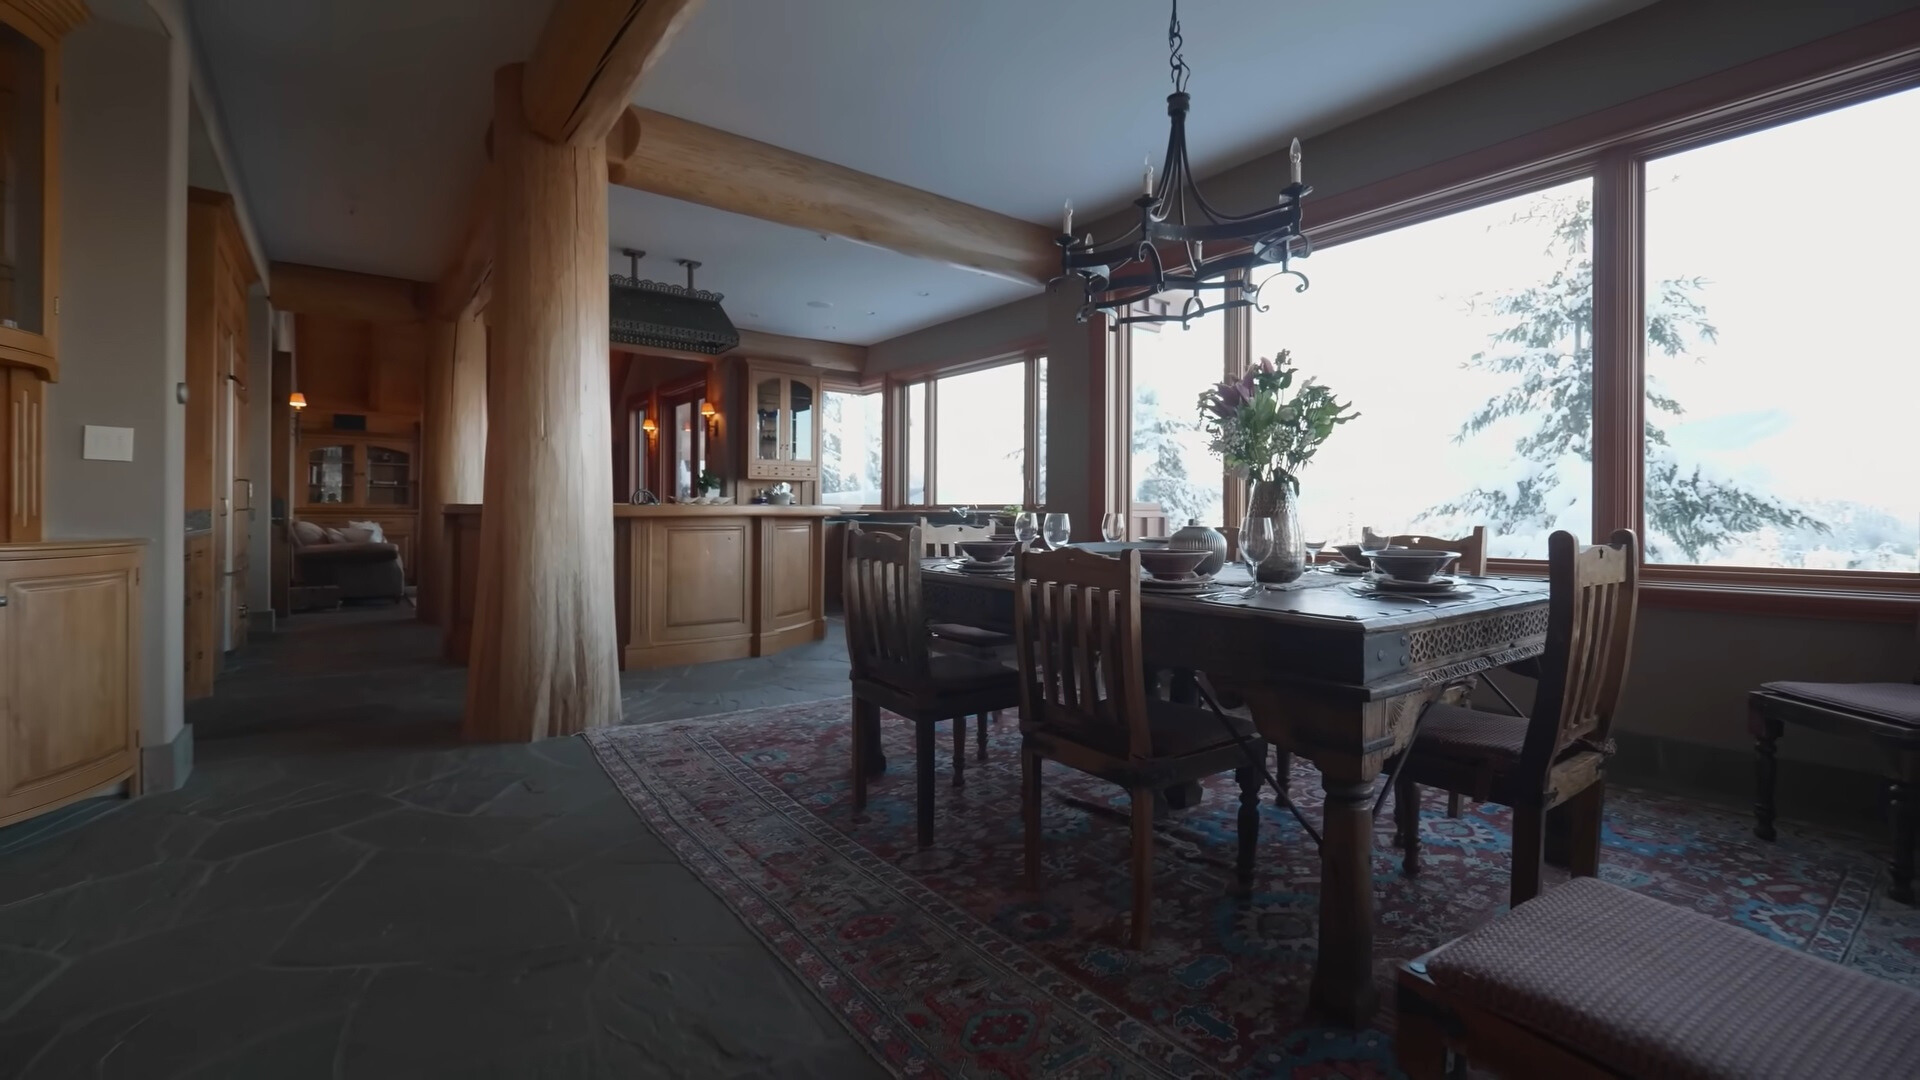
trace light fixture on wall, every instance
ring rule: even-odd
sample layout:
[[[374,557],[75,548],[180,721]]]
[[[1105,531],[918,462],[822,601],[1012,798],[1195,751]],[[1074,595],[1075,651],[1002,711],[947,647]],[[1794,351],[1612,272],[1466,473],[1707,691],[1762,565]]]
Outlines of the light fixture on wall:
[[[1226,214],[1214,208],[1200,192],[1189,161],[1185,125],[1191,101],[1185,87],[1191,72],[1184,60],[1177,0],[1173,0],[1168,34],[1173,92],[1166,98],[1171,133],[1158,179],[1149,160],[1144,169],[1142,195],[1133,201],[1140,219],[1123,234],[1102,243],[1073,235],[1072,203],[1065,204],[1058,243],[1062,250],[1062,273],[1056,282],[1077,276],[1085,294],[1078,318],[1084,321],[1097,312],[1113,313],[1115,329],[1130,323],[1188,322],[1209,313],[1243,307],[1259,307],[1259,291],[1272,277],[1255,284],[1249,274],[1263,267],[1277,266],[1280,274],[1298,278],[1297,291],[1306,291],[1307,277],[1289,268],[1290,258],[1308,256],[1312,248],[1301,230],[1301,201],[1312,189],[1302,183],[1300,142],[1295,138],[1290,148],[1291,182],[1277,193],[1277,206],[1245,215]],[[1130,313],[1132,306],[1167,292],[1192,294],[1180,305]],[[1234,251],[1208,260],[1204,253],[1205,243],[1226,244]],[[1158,244],[1182,247],[1171,272]],[[1217,303],[1208,303],[1201,297],[1209,291],[1223,294]],[[1141,268],[1119,272],[1132,263]]]
[[[694,288],[694,271],[701,265],[697,260],[677,259],[688,275],[685,287],[638,278],[638,262],[646,252],[633,249],[621,249],[630,260],[630,276],[610,275],[609,335],[614,342],[713,355],[729,351],[739,345],[739,333],[721,306],[724,295]]]
[[[718,411],[715,405],[710,401],[703,399],[700,404],[700,413],[705,423],[710,438],[718,421]]]
[[[305,409],[308,403],[303,393],[298,391],[294,391],[290,395],[288,402],[289,407],[296,411]]]
[[[642,430],[649,439],[653,438],[657,433],[658,427],[656,421],[650,416],[643,419],[641,425]]]

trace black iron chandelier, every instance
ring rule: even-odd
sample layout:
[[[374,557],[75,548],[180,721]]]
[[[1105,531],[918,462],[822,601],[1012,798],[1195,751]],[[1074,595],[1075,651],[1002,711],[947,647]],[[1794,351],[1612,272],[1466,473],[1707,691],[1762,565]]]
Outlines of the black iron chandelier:
[[[1302,183],[1301,146],[1296,138],[1290,148],[1291,182],[1279,192],[1277,206],[1245,215],[1226,214],[1213,207],[1200,192],[1189,162],[1184,123],[1191,103],[1186,89],[1190,71],[1183,57],[1177,0],[1173,2],[1168,34],[1173,91],[1166,100],[1171,129],[1164,161],[1157,178],[1149,160],[1143,178],[1143,194],[1133,202],[1140,219],[1126,233],[1098,245],[1092,235],[1073,236],[1071,201],[1065,205],[1058,243],[1062,250],[1062,274],[1054,283],[1077,277],[1086,296],[1078,316],[1083,322],[1099,311],[1111,313],[1114,330],[1131,323],[1189,322],[1210,313],[1245,307],[1267,310],[1259,301],[1262,288],[1280,275],[1297,278],[1296,293],[1307,290],[1308,278],[1290,266],[1290,260],[1310,255],[1311,244],[1301,230],[1301,201],[1312,189]],[[1169,293],[1191,293],[1176,310],[1171,304],[1157,310],[1142,302]],[[1277,266],[1278,272],[1254,283],[1254,271]],[[1208,259],[1204,248],[1211,243],[1224,253]],[[1215,303],[1204,299],[1210,293],[1220,294]]]

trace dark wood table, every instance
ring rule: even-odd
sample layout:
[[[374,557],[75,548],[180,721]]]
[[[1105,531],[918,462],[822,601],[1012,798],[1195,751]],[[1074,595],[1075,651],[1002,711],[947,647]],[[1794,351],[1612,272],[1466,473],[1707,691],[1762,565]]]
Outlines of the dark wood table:
[[[1428,601],[1360,594],[1353,579],[1315,569],[1296,588],[1241,596],[1237,592],[1202,598],[1148,595],[1143,598],[1143,653],[1150,668],[1201,670],[1218,689],[1245,700],[1262,735],[1282,749],[1305,756],[1319,766],[1325,793],[1318,954],[1310,1000],[1333,1019],[1358,1026],[1370,1019],[1378,1004],[1372,973],[1374,899],[1371,886],[1372,794],[1384,761],[1408,744],[1421,709],[1446,689],[1483,670],[1542,653],[1546,636],[1548,587],[1544,578],[1461,578],[1476,585],[1469,597]],[[1012,630],[1012,579],[957,572],[945,560],[928,560],[922,579],[929,619]],[[1234,565],[1222,571],[1219,582],[1246,584],[1246,571]]]

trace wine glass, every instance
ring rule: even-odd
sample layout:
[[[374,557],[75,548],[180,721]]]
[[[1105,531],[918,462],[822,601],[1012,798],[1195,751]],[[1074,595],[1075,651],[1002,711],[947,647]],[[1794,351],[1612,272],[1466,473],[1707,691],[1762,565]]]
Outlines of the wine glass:
[[[1039,533],[1039,523],[1038,516],[1030,511],[1022,511],[1016,516],[1014,524],[1014,532],[1018,543],[1021,549],[1027,549]]]
[[[1262,515],[1250,515],[1244,520],[1239,537],[1239,553],[1242,561],[1246,566],[1253,581],[1250,592],[1261,588],[1257,575],[1257,567],[1272,553],[1274,541],[1274,523],[1271,517]]]
[[[1058,548],[1067,544],[1070,538],[1070,522],[1069,515],[1064,513],[1050,513],[1045,516],[1043,524],[1043,536],[1050,547]]]
[[[1101,534],[1103,539],[1108,542],[1118,542],[1124,540],[1127,532],[1127,523],[1126,516],[1118,513],[1107,513],[1102,516],[1101,525]]]
[[[1304,546],[1308,554],[1308,561],[1309,567],[1317,563],[1320,553],[1327,545],[1327,541],[1323,539],[1317,540],[1309,539],[1304,541]]]

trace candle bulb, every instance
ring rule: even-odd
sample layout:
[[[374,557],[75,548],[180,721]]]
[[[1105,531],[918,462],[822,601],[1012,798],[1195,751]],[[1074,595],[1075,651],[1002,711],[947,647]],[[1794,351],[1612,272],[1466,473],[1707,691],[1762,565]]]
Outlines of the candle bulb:
[[[1297,185],[1302,183],[1302,151],[1300,141],[1296,138],[1292,140],[1289,153],[1291,169],[1291,183]]]
[[[1073,228],[1073,207],[1071,200],[1067,200],[1064,205],[1061,229],[1062,234],[1071,235]]]
[[[1150,197],[1153,193],[1153,183],[1154,171],[1150,157],[1145,160],[1143,175],[1143,195]]]

